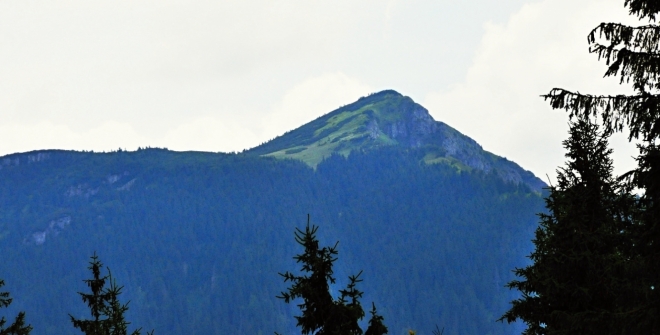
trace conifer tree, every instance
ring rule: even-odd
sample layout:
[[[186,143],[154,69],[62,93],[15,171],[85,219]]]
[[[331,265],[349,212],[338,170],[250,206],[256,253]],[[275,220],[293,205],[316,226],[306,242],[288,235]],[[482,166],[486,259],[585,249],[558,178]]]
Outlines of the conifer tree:
[[[32,329],[31,325],[25,325],[25,313],[20,311],[13,323],[6,328],[4,328],[7,321],[4,317],[0,317],[0,335],[25,335],[30,334]],[[7,307],[11,304],[12,300],[9,295],[9,292],[0,292],[0,307]],[[4,281],[0,279],[0,288],[5,285]]]
[[[629,140],[636,140],[640,151],[637,168],[621,177],[627,190],[638,189],[640,196],[631,204],[631,196],[622,196],[624,204],[603,219],[607,221],[618,220],[619,224],[610,240],[615,245],[588,251],[599,258],[611,257],[608,273],[596,282],[605,282],[600,291],[582,291],[586,298],[597,299],[600,294],[610,307],[596,306],[601,309],[588,317],[583,324],[598,320],[594,326],[606,333],[655,334],[660,333],[660,222],[660,148],[657,143],[660,133],[660,26],[654,23],[660,10],[660,3],[656,0],[624,0],[630,14],[649,23],[633,27],[617,23],[602,23],[589,33],[590,52],[605,60],[608,67],[605,76],[619,77],[621,84],[632,84],[635,93],[631,95],[592,95],[556,88],[543,96],[556,109],[565,109],[571,118],[584,119],[592,117],[599,119],[606,134],[616,131],[629,131]],[[526,280],[512,282],[509,286],[521,290],[523,298],[514,302],[512,309],[502,318],[511,321],[519,318],[528,323],[527,334],[561,333],[571,328],[555,327],[541,320],[549,311],[555,314],[551,322],[570,319],[562,305],[548,304],[548,292],[538,292],[535,283],[545,282],[559,287],[567,284],[543,268],[542,259],[547,258],[542,242],[550,237],[543,232],[555,219],[558,226],[561,222],[558,218],[542,217],[542,225],[535,241],[537,249],[532,256],[533,266],[515,272]],[[558,200],[567,190],[560,185],[552,189],[548,204],[552,217],[571,207],[569,203],[562,205]],[[566,217],[569,221],[580,220],[578,216]],[[578,318],[568,324],[578,326]],[[569,241],[577,235],[569,235],[565,237]],[[597,325],[608,325],[613,327],[608,329]],[[570,272],[575,275],[581,272]]]
[[[388,333],[388,329],[383,323],[384,318],[378,314],[374,303],[372,301],[372,309],[369,314],[373,315],[369,321],[369,325],[365,335],[383,335]]]
[[[606,61],[608,68],[604,76],[619,76],[621,83],[632,84],[636,94],[609,96],[582,94],[562,89],[553,89],[545,98],[550,100],[552,107],[566,109],[571,116],[588,115],[599,115],[606,128],[618,131],[629,129],[629,140],[639,140],[640,153],[637,159],[638,167],[626,175],[630,187],[641,190],[638,206],[640,210],[635,224],[630,227],[627,241],[629,257],[629,296],[621,298],[622,314],[626,316],[624,321],[630,331],[641,333],[660,333],[660,291],[660,240],[660,148],[657,143],[660,135],[660,26],[655,24],[656,16],[660,10],[660,4],[654,0],[625,0],[624,5],[628,7],[630,14],[644,20],[648,19],[649,24],[633,27],[617,23],[602,23],[589,34],[590,50]],[[603,38],[606,44],[599,43]]]
[[[91,258],[88,269],[92,272],[92,278],[84,281],[90,289],[92,293],[78,293],[82,299],[89,307],[92,319],[78,319],[69,314],[73,326],[87,335],[128,335],[127,327],[129,323],[124,319],[124,314],[128,309],[128,304],[120,304],[118,297],[122,292],[123,287],[117,285],[108,268],[108,275],[101,276],[101,270],[103,265],[95,253]],[[133,335],[140,335],[140,328],[130,333]],[[106,288],[106,283],[110,284]]]
[[[345,289],[339,291],[340,295],[339,299],[334,299],[330,293],[330,284],[336,283],[333,274],[333,264],[336,260],[338,241],[334,246],[320,248],[316,234],[318,226],[310,226],[309,215],[305,231],[296,228],[295,237],[296,242],[304,247],[304,253],[293,257],[297,262],[302,264],[301,270],[306,275],[295,275],[290,272],[280,273],[285,282],[291,281],[292,285],[278,297],[288,303],[299,298],[303,300],[299,306],[303,315],[296,316],[297,324],[301,329],[303,334],[330,335],[360,335],[364,333],[357,322],[365,316],[364,311],[359,300],[363,294],[357,287],[357,283],[363,281],[359,277],[362,272],[349,277],[349,283]],[[375,305],[373,305],[372,316],[366,334],[371,335],[382,335],[387,333],[387,328],[382,324],[383,318],[376,313]]]
[[[534,240],[536,248],[530,257],[534,264],[514,271],[522,279],[509,282],[508,287],[518,289],[524,296],[512,302],[512,308],[501,318],[511,322],[521,318],[528,326],[524,334],[615,334],[622,330],[619,318],[619,297],[625,289],[625,268],[627,260],[622,252],[623,240],[622,232],[629,227],[629,217],[620,214],[627,208],[634,207],[634,200],[611,174],[613,168],[607,141],[610,132],[600,133],[597,126],[587,118],[582,117],[571,123],[569,140],[564,141],[568,159],[567,166],[558,170],[557,185],[549,187],[550,195],[545,199],[549,214],[540,214],[541,221]]]

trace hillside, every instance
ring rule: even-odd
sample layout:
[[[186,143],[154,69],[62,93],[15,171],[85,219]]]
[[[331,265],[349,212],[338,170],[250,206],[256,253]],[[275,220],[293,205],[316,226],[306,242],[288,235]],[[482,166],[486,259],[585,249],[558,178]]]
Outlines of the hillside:
[[[440,163],[453,165],[460,169],[475,170],[497,174],[504,180],[528,185],[531,189],[539,191],[547,185],[530,172],[523,169],[515,163],[486,151],[475,141],[442,122],[434,120],[426,109],[412,100],[390,89],[369,95],[320,117],[313,121],[246,152],[250,154],[284,159],[294,159],[302,161],[313,167],[332,154],[348,155],[354,151],[372,150],[380,147],[391,146],[408,149],[422,149],[425,153],[423,161],[428,164]]]
[[[327,121],[352,109],[351,104],[248,152],[237,154],[169,151],[161,148],[101,153],[48,150],[0,156],[0,275],[15,300],[4,316],[23,309],[36,334],[60,334],[73,332],[68,316],[87,317],[88,310],[75,292],[84,291],[88,259],[95,251],[124,288],[123,301],[131,301],[127,317],[134,325],[155,330],[155,334],[294,334],[297,309],[276,298],[287,286],[278,273],[298,270],[292,257],[301,251],[292,238],[295,227],[305,227],[307,213],[320,228],[319,237],[324,246],[339,241],[333,293],[345,285],[348,275],[364,270],[359,288],[364,291],[363,306],[375,302],[392,334],[406,334],[409,328],[426,335],[437,325],[445,328],[445,334],[513,334],[516,327],[495,322],[516,295],[503,286],[514,277],[510,269],[526,265],[538,213],[543,210],[543,198],[531,183],[503,177],[497,168],[503,159],[482,151],[475,142],[435,120],[427,135],[422,136],[407,115],[416,115],[420,109],[411,100],[389,91],[359,100],[360,111],[326,129]],[[349,140],[365,116],[372,115],[380,135],[371,139]],[[322,139],[340,135],[348,133],[330,145],[337,145],[316,162],[303,160]],[[491,170],[472,163],[491,158]],[[447,136],[454,136],[456,151],[449,151]],[[406,131],[393,131],[392,124],[406,124]],[[389,105],[409,108],[389,110]],[[306,149],[287,153],[292,147]]]

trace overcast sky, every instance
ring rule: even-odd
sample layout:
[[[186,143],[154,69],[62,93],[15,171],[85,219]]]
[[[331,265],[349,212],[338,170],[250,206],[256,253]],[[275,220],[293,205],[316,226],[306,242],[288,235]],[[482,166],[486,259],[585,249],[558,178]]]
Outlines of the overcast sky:
[[[197,0],[0,0],[0,155],[50,148],[103,151],[144,147],[166,147],[172,150],[235,151],[251,148],[370,93],[392,88],[425,106],[436,120],[442,121],[479,142],[487,150],[516,162],[545,180],[565,161],[561,141],[567,137],[567,114],[553,110],[538,96],[557,86],[586,93],[629,93],[616,79],[602,79],[606,66],[588,52],[587,33],[602,21],[636,23],[623,8],[623,0],[381,0],[223,0],[219,1]],[[621,172],[631,167],[635,150],[621,135],[614,139],[616,169]]]

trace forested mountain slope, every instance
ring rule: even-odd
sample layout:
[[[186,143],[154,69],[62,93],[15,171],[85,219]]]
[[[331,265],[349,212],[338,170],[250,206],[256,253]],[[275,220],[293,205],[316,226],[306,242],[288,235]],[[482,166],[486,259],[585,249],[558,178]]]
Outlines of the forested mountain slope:
[[[88,278],[87,262],[95,250],[124,288],[123,300],[131,300],[128,321],[161,334],[295,334],[295,307],[276,298],[287,286],[277,273],[297,269],[293,256],[301,252],[293,238],[294,227],[304,227],[308,213],[319,228],[320,241],[327,246],[339,240],[335,291],[345,286],[348,275],[364,270],[359,288],[365,292],[363,304],[367,309],[374,300],[392,334],[403,334],[413,328],[423,335],[438,325],[448,334],[512,334],[514,327],[495,322],[507,308],[514,293],[503,287],[512,277],[511,269],[526,265],[538,212],[543,211],[543,202],[537,188],[505,178],[496,170],[469,168],[459,160],[438,151],[438,159],[430,163],[431,144],[369,146],[347,152],[336,151],[317,163],[269,157],[270,148],[286,148],[274,142],[241,154],[174,152],[162,149],[99,153],[45,150],[0,157],[0,273],[14,299],[7,315],[23,309],[36,334],[75,333],[67,316],[85,317],[89,311],[75,292],[87,290],[82,280]]]
[[[524,186],[504,182],[496,176],[475,172],[458,173],[454,166],[418,164],[424,152],[387,149],[332,157],[318,165],[316,171],[300,162],[222,154],[178,153],[157,149],[103,154],[49,151],[4,157],[12,162],[0,171],[0,252],[3,256],[0,271],[15,299],[11,307],[25,311],[37,334],[59,334],[71,331],[66,313],[83,314],[87,310],[74,292],[85,290],[81,280],[88,277],[85,268],[89,256],[96,250],[125,288],[125,299],[131,299],[129,319],[147,329],[155,328],[157,334],[246,333],[294,332],[293,308],[274,298],[285,286],[277,273],[296,268],[291,257],[299,252],[293,240],[294,227],[304,226],[307,212],[320,227],[321,241],[328,245],[339,239],[338,288],[342,288],[347,275],[363,269],[365,304],[375,300],[393,334],[401,334],[406,328],[431,329],[435,323],[446,327],[449,334],[503,334],[512,331],[509,326],[493,322],[505,309],[512,294],[502,287],[511,277],[510,269],[524,264],[536,218],[534,214],[542,209],[541,197]]]

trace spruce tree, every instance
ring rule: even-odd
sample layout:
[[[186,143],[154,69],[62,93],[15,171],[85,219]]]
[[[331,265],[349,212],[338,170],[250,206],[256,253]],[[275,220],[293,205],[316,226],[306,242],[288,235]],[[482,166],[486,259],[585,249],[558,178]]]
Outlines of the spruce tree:
[[[660,190],[660,148],[657,143],[660,133],[660,26],[655,23],[657,15],[660,11],[660,3],[656,0],[624,0],[624,6],[628,8],[630,14],[649,22],[635,27],[616,23],[602,23],[588,34],[589,50],[607,63],[606,76],[620,77],[620,84],[631,84],[635,93],[631,95],[606,95],[584,94],[560,88],[553,89],[543,97],[556,109],[564,109],[569,112],[569,117],[579,119],[598,118],[606,134],[616,131],[629,131],[629,141],[638,141],[639,154],[637,168],[621,177],[627,191],[637,189],[640,195],[631,201],[631,196],[624,196],[626,204],[619,207],[611,205],[608,221],[619,221],[615,235],[611,239],[616,245],[615,255],[608,254],[614,249],[612,245],[603,250],[595,249],[589,251],[594,255],[617,258],[599,282],[605,282],[604,291],[584,291],[594,298],[608,297],[610,290],[618,290],[615,297],[605,299],[614,306],[601,311],[601,316],[616,311],[609,320],[617,320],[607,333],[635,334],[660,334]],[[537,249],[531,258],[536,262],[531,269],[515,271],[526,280],[512,282],[509,286],[521,290],[523,298],[514,302],[512,309],[503,317],[509,321],[519,318],[528,323],[528,334],[555,333],[547,322],[538,323],[542,316],[554,311],[559,319],[564,312],[561,306],[543,304],[544,295],[537,291],[534,282],[558,280],[557,285],[565,285],[564,279],[555,277],[552,272],[542,271],[543,263],[537,263],[544,255],[538,243],[547,237],[543,234],[537,234]],[[552,188],[548,204],[552,216],[564,209],[556,203],[557,191],[564,192],[560,185],[560,189]],[[547,217],[542,217],[542,225],[550,221]],[[539,271],[531,271],[535,266]]]
[[[605,61],[608,66],[605,76],[619,77],[621,84],[632,84],[635,94],[609,96],[584,94],[556,88],[543,97],[549,100],[552,107],[567,110],[570,116],[598,116],[607,130],[620,131],[629,130],[629,140],[638,140],[639,155],[637,168],[623,176],[631,189],[638,189],[640,194],[636,208],[627,211],[636,221],[622,232],[626,239],[622,243],[622,252],[628,260],[626,294],[621,294],[619,298],[622,320],[630,333],[660,333],[660,227],[660,149],[658,142],[660,131],[660,27],[656,22],[656,16],[660,11],[660,3],[656,0],[625,0],[624,5],[629,9],[629,13],[649,23],[633,27],[617,23],[602,23],[589,34],[590,51]]]
[[[123,287],[117,285],[108,268],[108,275],[101,276],[101,271],[103,265],[95,253],[91,258],[88,269],[92,272],[92,278],[83,280],[92,292],[86,293],[78,292],[84,302],[89,307],[92,319],[78,319],[69,314],[73,326],[87,335],[128,335],[128,322],[124,319],[124,314],[128,309],[128,304],[121,304],[118,298],[122,291]],[[133,335],[140,335],[140,328],[130,333]],[[110,284],[106,288],[106,283]]]
[[[369,314],[373,315],[369,321],[369,325],[365,335],[383,335],[388,333],[388,329],[383,323],[384,318],[378,314],[374,303],[372,301],[372,309]]]
[[[364,293],[357,289],[357,283],[362,281],[359,277],[362,272],[355,275],[349,276],[349,283],[345,289],[339,290],[340,296],[335,300],[330,293],[330,284],[336,283],[333,274],[333,264],[336,260],[338,242],[333,246],[320,248],[316,234],[318,226],[310,226],[309,215],[307,225],[304,231],[296,228],[295,237],[296,242],[304,247],[304,253],[294,257],[297,263],[302,263],[301,270],[305,275],[295,275],[290,272],[280,273],[285,282],[289,281],[293,284],[278,297],[288,303],[296,299],[302,299],[302,303],[298,305],[303,315],[296,316],[297,324],[301,329],[303,334],[330,335],[360,335],[364,333],[357,322],[365,316],[364,311],[359,300]],[[366,335],[382,335],[387,333],[387,329],[382,322],[384,318],[376,313],[375,305],[373,305],[371,318]]]
[[[20,311],[13,323],[6,328],[4,327],[7,321],[4,316],[0,318],[0,335],[25,335],[30,334],[32,329],[31,325],[25,325],[25,313]],[[9,295],[9,292],[0,292],[0,307],[7,307],[11,304],[12,300]],[[5,285],[4,281],[0,279],[0,288]]]
[[[634,207],[634,200],[612,174],[612,162],[607,141],[610,132],[600,132],[598,126],[585,116],[571,123],[569,140],[564,141],[568,160],[566,167],[558,170],[557,184],[549,187],[549,195],[546,199],[548,214],[540,214],[541,221],[534,240],[536,248],[530,257],[534,264],[514,271],[521,279],[510,282],[507,287],[518,289],[523,297],[512,302],[512,308],[500,319],[512,322],[519,318],[528,325],[523,334],[615,334],[623,331],[620,321],[620,296],[625,289],[625,272],[627,261],[622,250],[624,244],[622,232],[630,226],[629,217],[621,214],[627,208]]]

